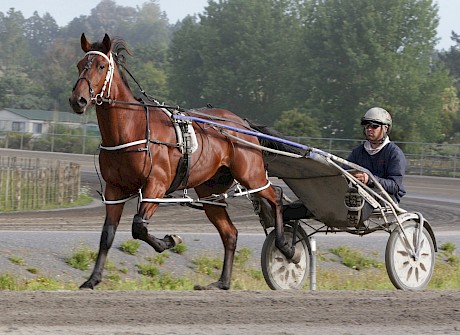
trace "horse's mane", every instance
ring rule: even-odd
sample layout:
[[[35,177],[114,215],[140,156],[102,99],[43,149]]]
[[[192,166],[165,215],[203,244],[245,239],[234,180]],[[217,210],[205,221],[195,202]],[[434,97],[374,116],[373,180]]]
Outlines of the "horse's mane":
[[[261,145],[269,148],[278,150],[292,153],[301,155],[305,155],[306,151],[301,149],[281,142],[273,139],[263,138],[258,138]],[[247,119],[244,120],[249,124],[251,128],[261,133],[282,139],[288,139],[284,135],[276,130],[265,125],[257,124]]]
[[[126,41],[120,38],[116,37],[112,39],[112,51],[114,59],[118,66],[119,70],[125,69],[126,59],[125,54],[130,55],[131,57],[132,54],[127,45]],[[123,81],[127,86],[129,88],[128,80],[124,74],[124,71],[120,71],[120,74]]]

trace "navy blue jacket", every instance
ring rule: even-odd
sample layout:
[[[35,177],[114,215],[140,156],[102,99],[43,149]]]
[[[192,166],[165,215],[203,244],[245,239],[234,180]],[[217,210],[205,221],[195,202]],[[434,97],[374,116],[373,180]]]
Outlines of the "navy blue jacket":
[[[388,142],[376,155],[369,155],[362,144],[352,150],[347,160],[357,164],[369,170],[376,178],[385,190],[397,203],[406,193],[403,183],[403,178],[407,166],[407,162],[404,154],[398,146],[392,142]],[[371,180],[368,184],[371,187],[373,187]]]

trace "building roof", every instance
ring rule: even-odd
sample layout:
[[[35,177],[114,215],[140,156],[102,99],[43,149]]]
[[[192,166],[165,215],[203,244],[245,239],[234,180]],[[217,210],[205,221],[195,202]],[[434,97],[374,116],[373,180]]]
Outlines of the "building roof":
[[[3,108],[10,112],[30,120],[53,121],[59,122],[80,123],[84,123],[84,120],[82,116],[73,113],[58,111],[51,111],[27,109]]]

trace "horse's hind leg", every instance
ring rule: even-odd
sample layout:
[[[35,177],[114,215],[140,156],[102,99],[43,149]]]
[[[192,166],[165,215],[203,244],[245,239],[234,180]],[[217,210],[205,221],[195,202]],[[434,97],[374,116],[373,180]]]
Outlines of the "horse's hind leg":
[[[218,281],[207,286],[196,285],[194,289],[199,290],[222,289],[226,290],[230,289],[234,257],[237,244],[238,231],[237,230],[229,218],[226,208],[222,206],[204,204],[203,206],[206,215],[216,228],[218,231],[224,246],[224,260],[221,275]],[[204,198],[213,194],[219,194],[224,192],[229,188],[233,181],[233,177],[227,168],[221,168],[211,179],[201,185],[197,186],[195,190],[200,198]]]
[[[263,159],[261,155],[255,151],[248,150],[244,147],[237,147],[235,150],[235,156],[234,163],[231,167],[232,176],[249,190],[257,189],[268,183],[266,176]],[[274,187],[268,187],[256,193],[261,197],[265,198],[269,203],[271,207],[273,216],[275,219],[275,245],[286,258],[294,263],[300,262],[300,250],[298,250],[287,241],[284,235],[284,224],[282,214],[282,197],[278,195]]]
[[[226,290],[230,289],[234,257],[237,244],[238,231],[237,230],[229,218],[226,208],[213,205],[204,205],[205,212],[208,218],[217,229],[219,233],[224,246],[224,260],[221,275],[218,281],[207,286],[195,285],[194,289],[199,290],[222,289]]]
[[[92,273],[89,279],[84,283],[80,287],[80,289],[92,289],[101,282],[103,269],[105,264],[108,252],[113,242],[118,224],[123,210],[124,204],[120,204],[116,205],[106,205],[106,216],[100,240],[99,250],[95,265]]]
[[[300,250],[297,250],[295,246],[291,246],[289,242],[285,240],[284,231],[284,225],[282,213],[282,196],[279,196],[273,187],[270,187],[259,192],[258,195],[266,199],[270,204],[275,220],[275,236],[276,234],[275,243],[276,246],[287,259],[294,263],[298,263],[300,260]]]

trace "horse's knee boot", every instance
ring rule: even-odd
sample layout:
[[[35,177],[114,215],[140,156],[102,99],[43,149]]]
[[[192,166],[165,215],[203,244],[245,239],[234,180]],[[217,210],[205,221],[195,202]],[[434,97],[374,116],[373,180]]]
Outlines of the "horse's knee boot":
[[[145,239],[145,238],[148,234],[147,225],[147,221],[145,221],[142,217],[137,214],[136,214],[133,219],[132,228],[132,237],[135,239]]]

